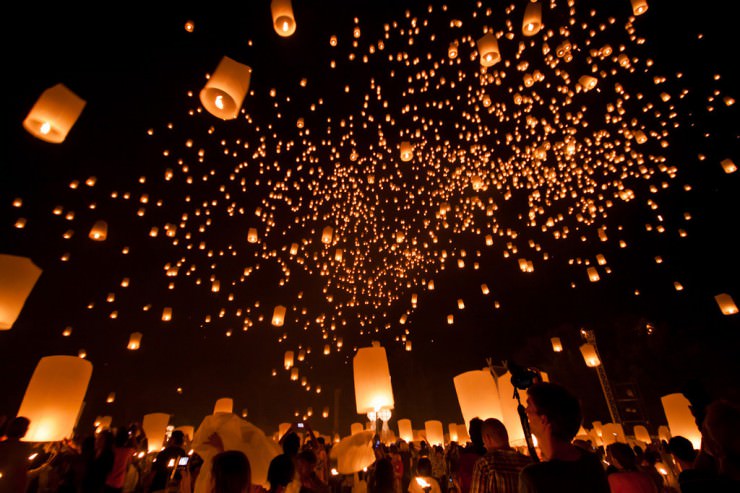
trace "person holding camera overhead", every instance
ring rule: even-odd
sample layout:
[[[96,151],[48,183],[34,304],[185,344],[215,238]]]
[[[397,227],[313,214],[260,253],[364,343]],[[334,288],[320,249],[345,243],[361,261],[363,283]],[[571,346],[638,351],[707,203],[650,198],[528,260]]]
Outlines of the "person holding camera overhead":
[[[171,462],[175,468],[180,457],[187,456],[187,452],[183,448],[185,437],[183,432],[175,429],[172,433],[167,443],[167,446],[156,455],[151,470],[144,483],[144,491],[150,493],[163,492],[166,490],[170,477],[173,471],[170,466]]]

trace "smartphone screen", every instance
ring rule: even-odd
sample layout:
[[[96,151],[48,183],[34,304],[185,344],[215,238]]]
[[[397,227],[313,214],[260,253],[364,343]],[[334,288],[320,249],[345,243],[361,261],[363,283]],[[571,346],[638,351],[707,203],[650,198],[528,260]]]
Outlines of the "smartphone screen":
[[[189,460],[189,456],[183,456],[179,458],[178,462],[178,466],[182,467],[187,466]]]

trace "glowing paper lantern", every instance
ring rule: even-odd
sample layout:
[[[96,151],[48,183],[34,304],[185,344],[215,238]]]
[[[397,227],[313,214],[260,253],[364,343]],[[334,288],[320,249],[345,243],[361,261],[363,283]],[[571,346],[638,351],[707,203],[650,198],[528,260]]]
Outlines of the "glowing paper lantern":
[[[130,334],[129,343],[128,341],[127,349],[132,350],[138,350],[140,347],[142,337],[142,333],[140,332],[135,332]]]
[[[559,337],[553,337],[552,336],[551,341],[552,348],[554,352],[561,352],[563,351],[563,347],[561,341]]]
[[[623,428],[621,424],[615,423],[606,423],[602,425],[602,437],[603,445],[606,446],[612,443],[618,442],[623,443],[627,443],[626,437]]]
[[[23,440],[31,442],[45,442],[58,441],[71,436],[82,408],[83,402],[92,373],[92,363],[79,357],[58,355],[40,358],[27,387],[25,394],[17,415],[27,417],[30,421],[29,428]]]
[[[102,220],[97,220],[94,224],[89,233],[89,238],[96,241],[102,241],[106,240],[107,236],[107,225],[106,221]]]
[[[725,293],[720,294],[716,295],[715,299],[721,311],[725,315],[732,315],[738,313],[738,309],[730,295]]]
[[[413,439],[413,433],[412,424],[409,419],[399,419],[397,422],[398,430],[398,434],[401,439],[405,441],[410,443]]]
[[[213,414],[220,413],[233,413],[233,399],[229,398],[219,398],[214,405]]]
[[[0,254],[0,330],[10,330],[20,314],[26,301],[42,272],[29,258],[11,255]]]
[[[680,393],[673,393],[661,397],[661,401],[666,417],[671,436],[683,436],[691,441],[695,449],[699,450],[701,447],[701,434],[699,429],[696,424],[695,419],[690,409],[690,403],[686,397]]]
[[[464,444],[470,441],[468,430],[464,424],[457,424],[457,429],[458,441],[460,444]]]
[[[106,400],[106,403],[113,403],[115,400],[115,392],[110,392]]]
[[[151,413],[143,416],[142,424],[142,428],[147,438],[148,448],[148,453],[160,451],[163,447],[166,436],[167,428],[170,419],[170,415],[166,413]]]
[[[388,409],[394,409],[394,400],[390,374],[385,350],[378,342],[374,341],[372,346],[359,348],[353,359],[353,371],[357,413],[365,414],[371,411],[377,411],[383,408]]]
[[[281,327],[284,323],[286,311],[286,306],[279,305],[274,308],[272,319],[272,325],[277,327]]]
[[[455,59],[458,55],[459,49],[458,51],[458,46],[459,46],[457,41],[453,42],[451,42],[448,47],[448,57],[451,59]]]
[[[631,3],[634,15],[640,15],[644,13],[648,10],[648,5],[647,0],[631,0]]]
[[[584,91],[590,90],[596,87],[598,80],[596,77],[591,76],[587,75],[584,75],[579,78],[578,82]]]
[[[730,159],[729,158],[721,161],[721,165],[723,169],[726,174],[735,173],[733,172],[737,171],[737,167],[734,162]]]
[[[599,273],[595,267],[588,267],[587,269],[587,273],[590,281],[593,282],[598,282],[600,279]]]
[[[364,431],[364,427],[362,423],[361,423],[356,422],[351,424],[350,429],[350,434],[353,435],[360,432]]]
[[[237,117],[243,101],[250,84],[252,68],[236,61],[225,55],[199,94],[201,103],[208,112],[215,116],[224,120],[231,120]]]
[[[658,436],[660,441],[663,442],[663,441],[667,442],[671,439],[671,434],[669,429],[666,425],[662,425],[658,427]]]
[[[297,381],[299,377],[299,369],[296,367],[292,367],[291,370],[290,377],[291,381]]]
[[[45,90],[36,102],[23,122],[23,127],[34,136],[49,143],[62,143],[84,108],[86,102],[60,83]]]
[[[444,445],[444,436],[443,425],[441,421],[435,420],[429,420],[425,422],[425,429],[427,441],[429,445]]]
[[[652,440],[648,431],[646,427],[642,425],[637,425],[633,427],[633,434],[636,440],[640,441],[647,445],[651,444]]]
[[[400,157],[402,161],[406,162],[410,161],[413,157],[413,148],[412,144],[408,141],[402,141],[400,145]]]
[[[478,417],[484,420],[490,417],[503,420],[499,390],[493,377],[489,370],[473,370],[454,376],[453,381],[462,414],[468,427],[473,418]]]
[[[284,357],[284,366],[286,370],[290,369],[293,366],[294,362],[294,352],[289,350],[285,352]]]
[[[496,38],[492,32],[489,32],[483,36],[477,42],[478,51],[481,65],[485,67],[490,67],[501,61],[501,56]]]
[[[582,355],[587,366],[592,367],[598,367],[601,363],[600,359],[597,353],[594,345],[590,343],[583,343],[579,348]]]
[[[331,244],[333,237],[333,229],[331,226],[327,226],[323,229],[322,233],[322,237],[321,239],[323,244]]]
[[[256,228],[249,228],[247,237],[247,241],[250,243],[257,243],[259,240],[258,233]]]
[[[172,308],[170,307],[164,307],[163,310],[161,320],[164,321],[171,321],[172,317]]]
[[[500,397],[501,409],[503,419],[501,420],[504,424],[508,432],[511,446],[515,447],[522,446],[526,446],[526,442],[520,418],[517,409],[518,403],[514,396],[514,387],[511,381],[511,375],[508,371],[496,379]],[[522,403],[526,403],[527,395],[526,390],[519,390],[519,397]]]
[[[542,7],[540,3],[534,2],[529,2],[525,9],[522,27],[522,33],[526,36],[531,36],[536,34],[541,30],[542,24],[541,20],[542,14]]]
[[[272,0],[271,5],[271,10],[274,29],[280,36],[285,37],[291,36],[296,31],[296,24],[291,4],[291,0]]]
[[[456,423],[449,423],[448,426],[449,441],[452,442],[458,442],[458,438],[457,425]]]

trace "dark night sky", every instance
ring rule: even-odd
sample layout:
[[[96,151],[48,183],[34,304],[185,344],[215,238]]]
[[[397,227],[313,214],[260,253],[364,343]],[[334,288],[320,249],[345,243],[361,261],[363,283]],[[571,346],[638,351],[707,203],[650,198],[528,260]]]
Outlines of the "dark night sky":
[[[510,102],[501,120],[480,106],[464,111],[464,100],[480,85],[477,59],[446,67],[446,47],[451,39],[478,38],[485,24],[504,30],[504,4],[490,2],[494,15],[488,22],[472,2],[452,2],[445,13],[438,2],[394,1],[294,1],[297,33],[283,40],[272,30],[268,1],[151,11],[125,3],[112,12],[45,10],[27,5],[4,29],[3,151],[0,187],[0,252],[30,257],[44,272],[12,330],[0,332],[0,414],[14,415],[39,357],[85,350],[94,368],[80,424],[87,427],[97,415],[111,415],[119,425],[151,412],[171,412],[173,425],[197,425],[219,397],[233,397],[236,411],[247,408],[250,420],[268,432],[312,406],[316,430],[331,433],[336,415],[342,435],[356,421],[351,366],[353,349],[379,339],[388,352],[396,403],[394,418],[408,417],[418,429],[427,418],[462,423],[452,381],[456,374],[508,359],[543,370],[582,396],[587,421],[609,421],[595,371],[586,368],[578,351],[580,328],[594,329],[611,383],[637,382],[651,431],[664,422],[658,398],[696,380],[713,395],[737,396],[739,316],[722,316],[713,296],[729,292],[738,302],[737,173],[725,175],[719,161],[737,157],[737,107],[723,104],[723,96],[737,97],[732,17],[722,14],[723,1],[702,2],[700,11],[657,0],[633,23],[644,44],[631,44],[623,29],[631,11],[629,1],[577,2],[572,38],[579,48],[567,70],[574,82],[590,66],[581,21],[596,29],[594,46],[624,44],[638,71],[600,79],[598,93],[578,94],[563,113],[588,107],[590,127],[604,126],[605,105],[615,100],[614,82],[631,94],[624,116],[659,132],[662,122],[679,122],[662,149],[654,137],[641,149],[648,178],[623,177],[636,196],[629,202],[614,200],[606,218],[599,210],[592,224],[578,221],[573,199],[548,204],[545,217],[563,214],[569,237],[555,241],[552,233],[527,225],[527,190],[513,184],[520,178],[470,159],[451,164],[434,152],[434,134],[465,153],[471,146],[455,128],[501,130],[480,140],[494,148],[494,159],[510,160],[525,174],[535,167],[530,156],[513,159],[528,143],[507,145],[494,141],[507,131],[530,135]],[[20,125],[40,92],[61,81],[88,103],[63,145],[48,144],[32,137]],[[242,107],[252,120],[222,121],[199,109],[198,91],[224,54],[253,67],[250,91]],[[592,177],[605,191],[591,190],[576,169],[589,170],[588,158],[618,138],[614,134],[599,145],[582,143],[575,167],[538,186],[542,193],[558,189],[560,181],[601,206],[613,198],[615,176],[598,166]],[[515,65],[526,59],[556,86],[559,79],[544,65],[540,39],[508,68],[500,86],[486,86],[495,108],[522,79]],[[341,233],[346,265],[353,259],[361,272],[340,269],[318,239],[329,222]],[[281,364],[284,351],[312,348],[301,368],[313,389],[291,382]],[[423,92],[418,72],[434,68],[436,77],[469,76],[455,87]],[[427,141],[412,163],[401,163],[395,150],[399,140]],[[405,227],[407,248],[416,239],[414,260],[404,264],[392,234]],[[609,260],[599,282],[589,283],[584,262],[594,264],[597,253]],[[474,194],[499,205],[493,219],[467,205]],[[86,237],[95,220],[108,220],[109,238],[99,244]],[[410,45],[405,11],[428,24]],[[476,194],[463,182],[475,173],[489,173],[488,187]],[[289,317],[282,329],[269,325],[273,306],[288,305]],[[456,111],[436,112],[424,104],[462,96]],[[484,245],[492,222],[517,233]],[[562,25],[563,1],[554,12],[544,11],[546,30]],[[445,221],[435,214],[443,200],[463,211]],[[366,287],[372,270],[376,283],[350,304],[347,286]],[[125,349],[130,332],[144,333],[140,351]],[[420,61],[410,67],[386,57],[400,51]],[[303,264],[280,249],[301,241]],[[165,276],[164,265],[185,259],[176,279]],[[262,236],[258,246],[246,243],[247,228],[257,226]],[[501,39],[502,57],[512,59],[517,42]],[[358,59],[382,38],[385,45],[364,64]],[[555,355],[548,342],[553,335],[562,338],[566,351]],[[518,38],[523,1],[519,0],[511,17]],[[671,93],[676,119],[657,96],[663,91]],[[562,99],[556,89],[533,86],[544,98]],[[534,260],[534,273],[521,273],[517,258]],[[355,16],[362,30],[357,49],[351,46]],[[163,307],[173,307],[174,319],[166,324],[158,319]],[[161,229],[178,223],[178,246]],[[385,109],[376,99],[372,84],[381,84]],[[377,129],[381,127],[389,150],[379,149]],[[219,294],[210,291],[212,274],[222,282]],[[426,116],[438,123],[424,127],[414,116]],[[678,171],[669,177],[656,155]],[[508,201],[494,182],[514,190]],[[298,117],[304,117],[309,133],[295,128]],[[196,22],[193,34],[182,28],[188,18]],[[600,242],[597,229],[604,226],[610,238]],[[386,239],[370,241],[366,227]],[[20,216],[28,220],[25,229],[13,227]],[[330,357],[321,355],[325,342],[333,345]],[[403,336],[413,342],[412,352],[404,351]],[[454,18],[465,19],[461,28],[449,28]],[[368,120],[362,109],[364,95],[369,97]],[[372,166],[377,187],[364,176]],[[444,249],[449,256],[441,271],[439,257]],[[104,403],[109,392],[117,392],[114,404]],[[415,310],[409,303],[413,292],[420,297]],[[331,264],[329,275],[320,275],[322,263]],[[328,45],[332,34],[339,36],[339,47]],[[662,113],[640,110],[650,102]],[[175,170],[173,180],[164,180],[166,168]],[[92,175],[98,179],[92,188],[83,183]],[[472,50],[462,42],[461,59]],[[246,213],[228,214],[230,204]],[[652,76],[667,77],[658,88]],[[330,419],[319,417],[328,405]],[[484,119],[475,125],[470,112]],[[480,294],[484,282],[492,294]]]

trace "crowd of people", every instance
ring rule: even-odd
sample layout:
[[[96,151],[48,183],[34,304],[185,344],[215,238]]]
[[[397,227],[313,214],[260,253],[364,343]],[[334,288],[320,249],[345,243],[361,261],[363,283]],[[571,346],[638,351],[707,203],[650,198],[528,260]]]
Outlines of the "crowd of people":
[[[364,470],[342,475],[331,472],[331,446],[307,427],[306,434],[292,428],[279,439],[283,451],[269,462],[266,485],[253,484],[249,457],[240,450],[226,450],[218,433],[211,434],[208,442],[218,451],[207,464],[210,478],[206,487],[196,487],[196,480],[206,461],[190,449],[189,438],[177,429],[171,433],[163,450],[147,454],[147,438],[136,424],[46,444],[40,449],[22,440],[29,428],[29,419],[19,416],[0,424],[0,493],[512,493],[580,492],[587,493],[657,493],[740,492],[740,405],[720,398],[695,414],[702,434],[701,448],[697,451],[686,437],[674,436],[667,442],[653,443],[644,448],[617,441],[603,448],[575,438],[583,420],[578,399],[562,386],[546,382],[537,382],[527,389],[526,423],[537,444],[536,455],[511,447],[505,426],[496,418],[474,418],[469,425],[469,440],[464,445],[453,441],[444,446],[400,440],[374,447],[375,461]]]

